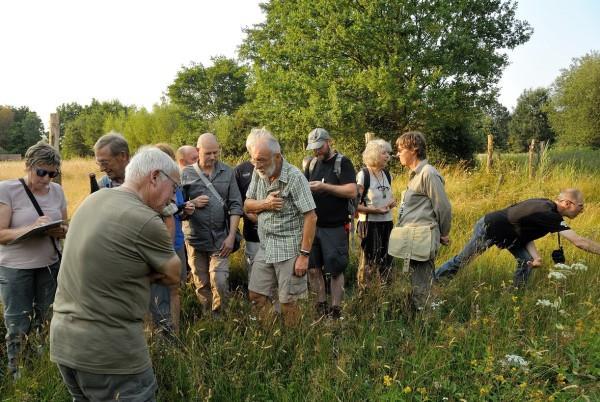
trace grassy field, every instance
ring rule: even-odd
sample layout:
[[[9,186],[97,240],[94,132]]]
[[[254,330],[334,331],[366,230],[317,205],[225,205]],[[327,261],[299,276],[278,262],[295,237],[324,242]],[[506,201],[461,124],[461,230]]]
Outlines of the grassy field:
[[[227,318],[218,321],[200,318],[200,309],[189,287],[185,289],[182,331],[175,346],[148,335],[159,386],[158,401],[240,400],[255,401],[401,401],[442,400],[539,401],[600,401],[600,257],[582,252],[568,243],[565,248],[568,263],[582,262],[588,270],[563,270],[566,279],[550,279],[547,274],[554,269],[550,259],[551,250],[555,247],[555,237],[548,236],[538,242],[545,266],[535,271],[527,288],[520,293],[510,289],[514,260],[507,251],[490,250],[443,287],[436,288],[435,307],[425,316],[415,320],[410,317],[407,307],[408,279],[400,272],[389,287],[377,288],[360,298],[354,294],[356,259],[354,254],[348,274],[344,321],[317,320],[310,300],[303,307],[303,321],[297,329],[285,329],[274,319],[265,323],[255,319],[242,293],[235,293]],[[492,175],[479,170],[442,169],[454,214],[450,246],[442,248],[438,263],[456,253],[469,237],[473,224],[483,214],[529,197],[554,197],[561,187],[577,187],[585,192],[585,212],[570,224],[579,234],[600,240],[600,188],[597,177],[600,170],[600,152],[571,150],[560,152],[550,152],[534,178],[529,180],[522,156],[502,156]],[[25,360],[22,378],[15,382],[7,378],[0,380],[0,399],[4,401],[68,401],[68,394],[46,352],[39,354],[31,352]],[[65,161],[63,181],[71,215],[88,193],[87,173],[97,169],[91,160]],[[17,177],[23,173],[22,163],[0,163],[0,179]],[[237,282],[244,278],[240,256],[235,255],[232,278]],[[406,173],[397,171],[393,189],[398,196],[406,184]],[[2,366],[5,360],[4,345],[0,350]]]

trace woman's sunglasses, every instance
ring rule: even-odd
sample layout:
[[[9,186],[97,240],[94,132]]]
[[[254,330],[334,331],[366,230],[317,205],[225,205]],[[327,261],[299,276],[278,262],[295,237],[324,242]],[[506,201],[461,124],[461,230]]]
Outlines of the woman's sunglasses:
[[[35,172],[38,177],[45,177],[47,174],[50,178],[54,178],[56,177],[61,173],[58,171],[49,171],[44,169],[38,168],[37,168],[36,167]]]

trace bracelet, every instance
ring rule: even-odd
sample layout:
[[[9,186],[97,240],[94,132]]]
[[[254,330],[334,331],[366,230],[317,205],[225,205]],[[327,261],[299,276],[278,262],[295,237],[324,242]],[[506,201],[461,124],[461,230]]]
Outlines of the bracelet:
[[[308,251],[301,249],[300,251],[300,255],[308,257],[310,256],[310,251]]]

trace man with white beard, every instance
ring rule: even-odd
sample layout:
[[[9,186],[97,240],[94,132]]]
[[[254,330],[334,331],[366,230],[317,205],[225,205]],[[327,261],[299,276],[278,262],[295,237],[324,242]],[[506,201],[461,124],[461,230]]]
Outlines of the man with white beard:
[[[306,297],[307,291],[306,275],[311,247],[315,233],[317,217],[315,211],[315,204],[307,181],[300,170],[286,162],[281,153],[280,145],[274,137],[265,135],[258,138],[251,150],[252,162],[258,175],[253,177],[248,190],[244,208],[246,213],[254,213],[258,215],[258,230],[261,243],[254,260],[249,286],[249,298],[258,308],[262,309],[269,305],[268,298],[271,294],[272,289],[276,287],[285,325],[295,325],[299,318],[297,300]]]

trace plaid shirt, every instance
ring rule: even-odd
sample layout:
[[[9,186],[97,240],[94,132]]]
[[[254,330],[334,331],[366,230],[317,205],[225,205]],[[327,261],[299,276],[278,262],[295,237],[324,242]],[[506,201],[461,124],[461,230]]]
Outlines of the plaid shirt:
[[[304,219],[304,214],[316,208],[307,180],[300,170],[283,160],[280,176],[270,184],[269,179],[263,179],[254,174],[247,193],[247,199],[264,200],[269,193],[279,190],[279,194],[284,200],[284,205],[282,211],[263,211],[258,216],[258,230],[262,248],[265,250],[265,263],[274,263],[284,261],[297,256],[300,250],[302,238]]]

